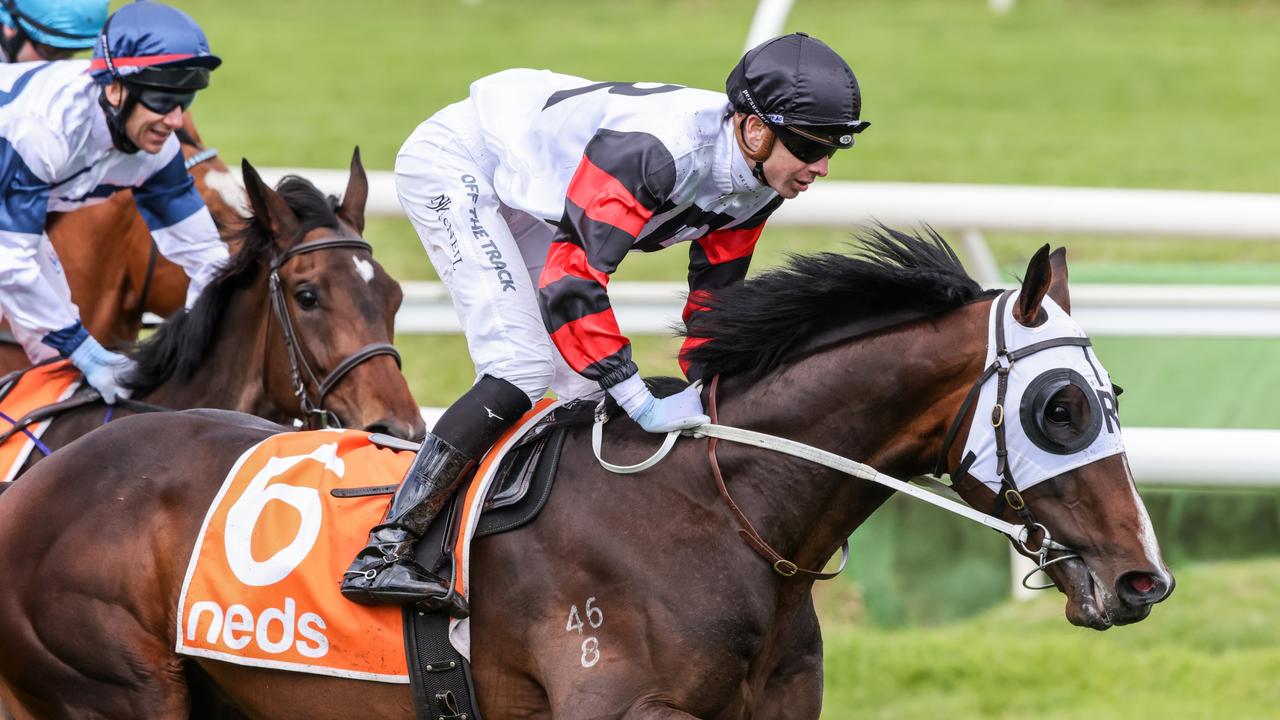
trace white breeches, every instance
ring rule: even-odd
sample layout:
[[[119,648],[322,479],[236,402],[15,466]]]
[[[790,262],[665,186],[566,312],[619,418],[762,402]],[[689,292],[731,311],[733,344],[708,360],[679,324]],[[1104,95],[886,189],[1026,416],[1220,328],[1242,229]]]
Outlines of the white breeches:
[[[549,388],[565,399],[598,396],[602,391],[598,384],[572,371],[548,337],[538,304],[537,284],[555,229],[538,218],[502,205],[491,184],[497,160],[483,145],[474,111],[468,100],[445,108],[418,126],[401,148],[395,166],[396,192],[442,282],[449,289],[478,377],[486,374],[513,383],[536,402]]]

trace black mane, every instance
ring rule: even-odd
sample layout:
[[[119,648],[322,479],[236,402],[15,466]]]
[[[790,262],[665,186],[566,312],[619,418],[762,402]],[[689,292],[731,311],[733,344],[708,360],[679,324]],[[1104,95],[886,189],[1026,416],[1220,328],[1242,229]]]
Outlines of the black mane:
[[[864,245],[856,254],[823,253],[790,256],[788,265],[762,273],[739,284],[717,291],[703,304],[707,311],[695,313],[686,335],[707,340],[689,351],[687,357],[708,378],[717,374],[746,376],[750,381],[761,378],[786,363],[842,341],[956,308],[988,294],[967,274],[954,252],[932,228],[926,228],[927,237],[903,232],[881,225],[861,231],[856,238]]]
[[[190,312],[178,311],[152,336],[138,346],[131,354],[138,367],[127,383],[136,396],[144,396],[169,379],[189,380],[210,353],[217,337],[229,303],[235,293],[253,285],[263,275],[273,256],[276,241],[270,232],[249,217],[225,239],[230,243],[241,241],[241,247],[205,289]],[[319,228],[339,229],[337,198],[322,194],[309,180],[296,176],[286,176],[275,188],[298,218],[301,225],[297,237]]]

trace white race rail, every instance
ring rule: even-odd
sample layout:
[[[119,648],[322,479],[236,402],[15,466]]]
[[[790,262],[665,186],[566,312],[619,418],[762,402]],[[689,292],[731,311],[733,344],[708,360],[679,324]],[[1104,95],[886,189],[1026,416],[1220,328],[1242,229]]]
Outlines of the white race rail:
[[[925,222],[944,229],[1038,233],[1159,236],[1171,237],[1280,239],[1280,194],[948,184],[824,181],[815,184],[801,196],[784,204],[770,221],[771,226],[848,227],[874,220],[897,226]],[[403,216],[394,189],[393,173],[384,171],[369,172],[370,190],[366,213],[371,216]],[[259,172],[272,186],[286,173],[306,177],[327,193],[342,195],[348,178],[345,170],[263,168]]]
[[[1072,313],[1089,334],[1100,336],[1280,337],[1280,288],[1266,287],[1079,285],[1071,287]],[[636,283],[617,282],[610,285],[610,298],[621,328],[631,334],[669,334],[681,312],[687,286],[681,283],[640,282]],[[451,334],[462,331],[445,289],[437,282],[411,282],[402,284],[406,295],[395,325],[400,333]]]
[[[1144,487],[1177,488],[1247,489],[1280,487],[1280,430],[1152,428],[1128,427],[1123,430],[1126,452],[1135,480]],[[432,427],[445,408],[422,407],[422,414],[428,425]],[[655,435],[655,449],[660,438]]]

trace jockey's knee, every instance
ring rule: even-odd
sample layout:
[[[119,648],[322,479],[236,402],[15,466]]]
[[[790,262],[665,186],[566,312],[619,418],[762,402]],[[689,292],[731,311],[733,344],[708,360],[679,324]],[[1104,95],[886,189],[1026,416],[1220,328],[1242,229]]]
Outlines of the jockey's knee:
[[[555,368],[550,358],[540,359],[526,359],[518,362],[513,361],[482,369],[482,373],[508,382],[520,389],[529,397],[531,403],[535,403],[545,395],[554,378]]]

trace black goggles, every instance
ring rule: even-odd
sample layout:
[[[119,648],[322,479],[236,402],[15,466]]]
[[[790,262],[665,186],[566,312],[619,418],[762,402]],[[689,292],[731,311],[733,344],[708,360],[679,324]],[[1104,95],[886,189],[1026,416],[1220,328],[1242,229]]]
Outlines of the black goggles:
[[[134,89],[137,95],[138,102],[149,110],[162,115],[168,114],[176,108],[180,108],[185,112],[195,100],[196,91],[177,91],[144,87]]]
[[[838,150],[851,148],[854,144],[853,135],[865,129],[871,123],[864,121],[860,121],[849,128],[840,128],[837,135],[833,134],[828,136],[796,127],[774,126],[774,130],[780,140],[790,153],[802,162],[811,163],[833,156]]]

